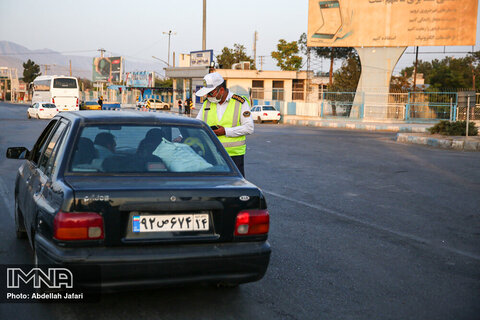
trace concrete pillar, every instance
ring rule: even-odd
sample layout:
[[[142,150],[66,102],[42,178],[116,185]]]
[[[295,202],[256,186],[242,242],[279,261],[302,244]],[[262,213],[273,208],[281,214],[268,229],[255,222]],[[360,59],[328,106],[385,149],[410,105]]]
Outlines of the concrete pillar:
[[[365,111],[368,107],[375,108],[375,114],[376,118],[387,118],[388,108],[388,98],[390,82],[393,71],[399,59],[407,47],[366,47],[360,48],[356,48],[360,58],[362,70],[355,97],[354,104],[350,117],[358,117],[362,103]]]

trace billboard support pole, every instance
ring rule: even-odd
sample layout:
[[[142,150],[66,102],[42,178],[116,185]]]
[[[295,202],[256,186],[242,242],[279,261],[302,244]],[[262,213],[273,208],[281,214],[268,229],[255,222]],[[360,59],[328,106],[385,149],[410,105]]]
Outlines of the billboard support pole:
[[[354,101],[354,106],[364,105],[364,114],[367,114],[368,106],[388,106],[388,100],[391,76],[398,61],[407,47],[386,47],[382,48],[376,47],[355,47],[359,56],[361,64],[361,73]],[[385,107],[380,113],[376,112],[376,116],[387,118],[388,111]],[[351,116],[354,116],[355,112],[351,112]],[[367,94],[369,93],[376,93],[374,94]]]

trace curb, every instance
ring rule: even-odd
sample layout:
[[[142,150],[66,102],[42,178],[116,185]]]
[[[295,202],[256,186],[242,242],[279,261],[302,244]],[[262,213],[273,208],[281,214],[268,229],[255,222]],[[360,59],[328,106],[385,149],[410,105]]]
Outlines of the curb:
[[[424,136],[414,136],[404,133],[397,133],[396,140],[397,142],[415,144],[422,145],[426,145],[437,148],[448,149],[463,151],[480,151],[480,141],[475,141],[452,138],[432,138]]]
[[[424,133],[428,132],[426,127],[417,127],[398,125],[394,125],[388,124],[382,125],[363,123],[334,122],[326,122],[307,120],[292,120],[284,120],[283,124],[292,125],[333,128],[349,129],[354,130],[379,131],[401,132],[414,133]]]

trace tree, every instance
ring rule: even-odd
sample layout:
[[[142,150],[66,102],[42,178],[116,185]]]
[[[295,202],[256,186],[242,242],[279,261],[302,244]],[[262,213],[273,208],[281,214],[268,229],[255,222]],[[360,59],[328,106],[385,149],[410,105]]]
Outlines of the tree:
[[[334,77],[334,81],[331,87],[331,91],[344,92],[351,92],[356,91],[360,77],[361,73],[361,66],[359,57],[355,54],[350,54],[348,58],[344,61],[341,68],[335,72]]]
[[[311,48],[317,57],[321,58],[330,59],[329,86],[332,86],[333,71],[334,59],[340,59],[344,60],[350,58],[352,54],[357,55],[357,54],[353,47],[313,47]],[[307,36],[305,32],[300,36],[299,43],[303,53],[306,54],[307,52]]]
[[[277,64],[282,70],[287,71],[297,71],[301,68],[302,64],[302,57],[295,55],[300,52],[298,46],[297,41],[287,42],[283,39],[280,39],[277,45],[277,50],[271,53],[272,58],[277,59]]]
[[[78,78],[79,87],[82,91],[85,90],[89,90],[93,88],[93,86],[92,81],[89,80],[85,78]]]
[[[169,78],[170,79],[165,79],[157,78],[156,76],[154,83],[155,87],[166,88],[173,88],[173,80]]]
[[[33,82],[33,80],[41,74],[39,65],[38,65],[33,61],[29,59],[28,58],[28,62],[23,63],[24,72],[23,70],[23,81],[28,84],[29,83]]]
[[[250,62],[250,69],[255,70],[255,63],[251,57],[246,54],[246,50],[245,46],[238,44],[234,44],[234,48],[232,49],[225,47],[222,49],[222,53],[216,57],[217,59],[217,63],[221,69],[231,69],[234,63],[238,63],[242,61],[246,61]]]
[[[460,88],[477,88],[480,83],[476,79],[475,75],[479,70],[477,63],[476,53],[472,53],[466,57],[460,58],[446,57],[441,60],[435,59],[430,62],[426,61],[419,61],[417,69],[417,73],[422,73],[425,79],[425,83],[430,85],[432,89],[439,90],[450,90]],[[406,67],[401,72],[402,75],[408,77],[412,77],[413,67]],[[480,59],[480,54],[478,56]]]

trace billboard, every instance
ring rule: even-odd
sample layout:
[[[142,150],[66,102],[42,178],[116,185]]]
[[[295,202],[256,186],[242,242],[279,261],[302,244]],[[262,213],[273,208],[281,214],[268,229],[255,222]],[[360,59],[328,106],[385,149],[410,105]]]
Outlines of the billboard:
[[[123,57],[98,57],[93,59],[93,71],[92,80],[95,82],[99,81],[102,82],[122,82]]]
[[[307,46],[368,47],[417,46],[428,46],[475,45],[478,4],[478,0],[319,0],[309,0]]]
[[[191,67],[200,66],[210,66],[210,64],[213,60],[213,50],[207,50],[203,51],[196,51],[190,52],[190,65]]]
[[[154,72],[140,71],[142,72],[130,72],[126,73],[126,86],[131,87],[154,87]]]

